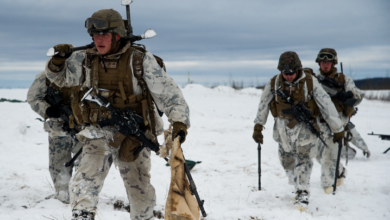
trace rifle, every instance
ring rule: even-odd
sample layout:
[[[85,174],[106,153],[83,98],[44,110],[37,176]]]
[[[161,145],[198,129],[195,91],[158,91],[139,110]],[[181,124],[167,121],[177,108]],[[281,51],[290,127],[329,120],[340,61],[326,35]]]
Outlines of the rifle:
[[[336,95],[339,91],[339,89],[343,89],[343,85],[335,80],[335,79],[327,77],[321,74],[318,74],[317,78],[319,82],[320,83],[321,83],[324,89],[330,96],[331,97],[335,97]],[[351,107],[355,107],[354,106],[358,101],[358,99],[351,98],[347,98],[343,103],[344,104]],[[343,69],[342,64],[341,62],[341,73],[343,73]]]
[[[63,104],[64,99],[59,95],[59,92],[55,90],[51,87],[49,86],[47,89],[44,99],[51,106],[59,106],[60,112],[60,118],[63,122],[62,129],[70,134],[77,144],[78,141],[76,137],[76,135],[80,130],[76,127],[74,126],[73,111]],[[82,147],[71,160],[65,163],[65,167],[68,167],[72,165],[77,158],[81,153],[82,151]]]
[[[159,150],[159,145],[151,141],[139,127],[138,123],[142,123],[144,120],[139,116],[134,113],[134,111],[127,107],[124,111],[119,109],[115,109],[104,97],[99,94],[95,94],[92,87],[84,96],[80,101],[87,100],[98,105],[101,107],[105,107],[111,111],[112,119],[106,121],[98,122],[99,126],[103,127],[109,125],[113,125],[118,129],[118,133],[122,133],[123,136],[127,137],[128,135],[132,135],[138,138],[143,144],[132,154],[137,155],[145,147],[149,148],[157,153]],[[189,181],[191,193],[196,197],[198,204],[203,216],[206,217],[207,215],[205,211],[203,205],[205,200],[200,200],[199,194],[198,194],[195,183],[189,170],[188,165],[184,163],[185,168],[185,172]],[[168,162],[168,158],[164,158],[167,162]]]
[[[130,12],[130,4],[134,1],[132,0],[122,0],[121,4],[126,7],[127,20],[124,20],[125,24],[125,28],[127,25],[127,36],[120,39],[122,41],[129,41],[132,43],[139,40],[152,38],[156,36],[156,32],[152,29],[148,29],[141,35],[133,35],[133,29],[131,25]],[[65,53],[64,57],[69,57],[72,53],[76,51],[89,49],[94,47],[95,43],[93,42],[84,46],[70,48],[72,49],[69,52]],[[59,56],[58,51],[56,51],[53,47],[48,50],[47,55],[48,57]]]
[[[309,119],[312,115],[312,113],[306,107],[303,103],[294,104],[294,103],[290,97],[286,95],[283,91],[279,90],[283,87],[280,86],[277,90],[273,91],[272,94],[280,96],[282,98],[287,100],[288,104],[290,104],[291,108],[292,109],[286,109],[282,111],[285,114],[291,114],[295,116],[295,123],[303,122],[303,123],[307,125],[310,131],[319,138],[324,145],[329,148],[321,136],[323,132],[318,132],[311,121]],[[287,123],[288,127],[290,123],[294,123],[294,120],[288,124]]]
[[[114,137],[112,142],[108,143],[113,147],[117,148],[126,137],[130,135],[134,136],[141,141],[142,145],[133,153],[134,156],[139,154],[143,150],[144,146],[156,152],[160,151],[159,150],[159,145],[150,140],[146,135],[139,127],[139,123],[141,123],[144,121],[142,117],[135,114],[135,112],[128,107],[123,110],[114,108],[104,97],[99,94],[97,94],[93,91],[92,87],[83,97],[81,100],[82,102],[85,100],[96,104],[100,106],[100,107],[104,107],[111,111],[112,119],[98,122],[99,127],[112,126],[117,127],[118,133]]]
[[[372,135],[377,136],[380,138],[382,139],[380,140],[389,140],[390,142],[390,135],[380,134],[374,134],[374,132],[370,133],[368,133],[368,135]],[[389,151],[390,151],[390,148],[389,148],[382,153],[385,154]]]

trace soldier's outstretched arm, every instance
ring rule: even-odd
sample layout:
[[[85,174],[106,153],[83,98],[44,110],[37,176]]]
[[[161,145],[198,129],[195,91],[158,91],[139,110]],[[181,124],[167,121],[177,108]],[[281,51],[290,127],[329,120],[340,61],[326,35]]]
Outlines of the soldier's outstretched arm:
[[[181,122],[189,128],[190,127],[189,108],[185,100],[181,90],[171,77],[161,68],[154,57],[150,52],[146,52],[143,64],[144,68],[144,73],[143,77],[145,81],[156,104],[161,111],[165,113],[171,123],[176,122]]]
[[[271,88],[271,79],[266,85],[263,90],[263,91],[258,108],[257,116],[256,117],[254,122],[255,124],[259,124],[263,126],[266,124],[270,108],[269,104],[272,100],[274,96],[272,93]]]
[[[45,68],[46,73],[46,77],[53,83],[60,87],[71,87],[81,85],[83,82],[85,77],[82,70],[82,66],[85,54],[85,50],[81,51],[77,51],[72,54],[65,62],[61,67],[57,66],[52,63],[52,58],[47,61]]]
[[[364,93],[358,88],[356,86],[352,78],[348,76],[345,75],[345,83],[344,88],[345,86],[345,91],[351,91],[354,95],[353,99],[358,99],[359,101],[354,105],[356,106],[360,104],[364,96]]]
[[[333,102],[331,101],[330,97],[319,83],[317,79],[313,76],[313,97],[317,104],[320,110],[322,116],[329,126],[332,132],[334,133],[338,133],[343,131],[344,129],[342,122]]]
[[[46,73],[43,71],[36,76],[33,82],[28,91],[27,96],[27,101],[32,109],[32,110],[38,114],[43,118],[47,117],[46,116],[46,109],[50,106],[44,99],[47,88],[46,81]]]

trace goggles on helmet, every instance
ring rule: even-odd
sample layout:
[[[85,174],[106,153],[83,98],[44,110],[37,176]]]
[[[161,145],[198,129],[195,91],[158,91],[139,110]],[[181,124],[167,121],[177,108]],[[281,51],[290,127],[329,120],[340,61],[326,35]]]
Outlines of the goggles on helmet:
[[[290,75],[294,75],[295,73],[295,71],[290,69],[289,64],[285,64],[285,67],[283,71],[282,70],[282,74],[289,76]]]
[[[335,58],[336,57],[332,54],[327,52],[321,52],[323,53],[319,53],[317,57],[319,60],[323,60],[325,59],[330,60],[334,60]]]
[[[123,21],[120,21],[112,22],[102,19],[92,18],[88,18],[85,22],[85,27],[89,29],[93,27],[94,25],[95,29],[100,30],[111,28],[118,27],[122,25],[123,25]]]

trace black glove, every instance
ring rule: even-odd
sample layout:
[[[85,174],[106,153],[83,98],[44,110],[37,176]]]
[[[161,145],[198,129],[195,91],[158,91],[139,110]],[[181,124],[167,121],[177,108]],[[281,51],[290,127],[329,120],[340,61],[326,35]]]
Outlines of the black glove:
[[[52,63],[57,66],[59,67],[63,65],[64,64],[66,60],[71,54],[71,48],[73,48],[73,46],[69,44],[59,44],[55,46],[54,47],[55,51],[59,53],[58,54],[52,57]]]
[[[353,94],[351,91],[345,92],[346,91],[341,91],[337,93],[336,94],[336,98],[342,102],[346,102],[344,101],[349,98],[353,98],[354,95]]]
[[[367,157],[368,158],[369,158],[371,154],[369,150],[368,149],[363,151],[363,155]]]
[[[59,118],[60,116],[60,110],[59,106],[55,105],[56,106],[51,106],[46,109],[46,115],[50,118]]]

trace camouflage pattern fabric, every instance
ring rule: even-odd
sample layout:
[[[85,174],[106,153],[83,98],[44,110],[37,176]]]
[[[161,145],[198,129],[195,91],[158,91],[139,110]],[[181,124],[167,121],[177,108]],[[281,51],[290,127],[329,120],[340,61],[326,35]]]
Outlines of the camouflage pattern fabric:
[[[278,66],[277,69],[281,71],[283,71],[285,67],[284,66],[285,64],[289,64],[290,69],[295,70],[297,67],[300,71],[302,69],[302,65],[300,60],[298,56],[295,52],[291,51],[287,51],[280,55]]]
[[[335,56],[334,63],[334,64],[338,64],[337,52],[333,49],[331,48],[324,48],[320,50],[319,54],[324,52],[327,53],[333,54]],[[315,62],[319,63],[320,61],[318,58],[318,56],[315,61]]]
[[[360,104],[363,99],[364,95],[364,93],[358,88],[356,86],[352,78],[348,76],[344,75],[345,77],[345,81],[344,88],[346,92],[351,91],[354,95],[353,99],[354,98],[360,100],[354,105],[356,106]],[[342,121],[344,127],[346,126],[349,121],[349,117],[347,117],[342,113],[344,112],[339,112],[339,115]],[[323,75],[319,69],[317,72],[317,76],[319,74],[322,74]],[[334,75],[339,74],[343,74],[341,73],[337,73]]]
[[[305,190],[309,191],[310,180],[310,176],[312,168],[311,153],[312,149],[316,146],[317,137],[311,132],[305,124],[300,123],[291,129],[287,126],[289,120],[284,118],[276,117],[273,130],[273,138],[279,145],[279,158],[289,178],[289,181],[294,183],[296,190]],[[316,102],[322,115],[330,126],[333,132],[340,132],[344,130],[337,111],[329,96],[319,84],[317,79],[313,78],[313,94],[308,94],[307,84],[304,84],[304,94],[306,98],[313,98]],[[274,97],[271,90],[271,79],[265,87],[263,91],[258,109],[257,116],[254,122],[263,126],[266,124],[267,119],[269,112],[269,104]],[[292,83],[287,83],[291,86],[294,87],[298,85],[300,80],[304,80],[306,75],[301,73],[301,77]],[[279,86],[279,79],[277,78],[274,87],[276,90]],[[283,77],[280,73],[277,77]]]
[[[89,212],[96,212],[100,192],[103,186],[104,181],[113,162],[118,167],[126,189],[131,211],[130,215],[131,219],[143,220],[153,218],[153,211],[156,201],[154,188],[150,182],[150,177],[151,161],[150,156],[151,152],[146,148],[142,150],[139,157],[133,162],[123,162],[119,160],[119,150],[109,146],[104,139],[86,139],[81,158],[80,165],[71,182],[70,189],[71,204],[72,210],[85,210]]]
[[[351,132],[353,136],[351,142],[351,143],[363,151],[368,150],[368,146],[366,144],[364,140],[361,136],[360,133],[356,130],[356,126],[355,128],[353,128],[349,131]]]
[[[312,156],[315,157],[318,163],[321,164],[321,183],[322,187],[330,187],[334,184],[336,164],[337,164],[338,143],[333,143],[333,136],[331,131],[326,123],[321,123],[318,118],[318,124],[323,135],[322,136],[329,148],[327,147],[318,139],[316,143],[316,147],[313,149]],[[339,167],[339,173],[342,173],[344,167],[340,160]]]
[[[45,94],[47,90],[46,79],[46,73],[43,71],[36,76],[33,82],[28,91],[27,96],[27,101],[30,105],[33,111],[40,115],[42,118],[46,118],[46,110],[50,105],[44,100]]]
[[[291,152],[286,152],[283,147],[279,143],[279,152],[278,150],[279,159],[284,169],[289,180],[289,184],[294,185],[296,191],[301,190],[305,190],[310,192],[310,176],[312,171],[313,163],[311,157],[311,151],[314,146],[315,148],[315,143],[311,143],[307,145],[301,146],[294,145]]]

